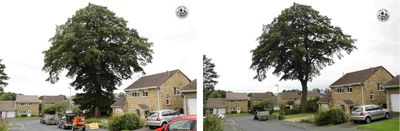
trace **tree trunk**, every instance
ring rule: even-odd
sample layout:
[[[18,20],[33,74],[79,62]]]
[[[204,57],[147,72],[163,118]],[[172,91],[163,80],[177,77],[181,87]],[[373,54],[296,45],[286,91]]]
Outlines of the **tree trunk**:
[[[95,107],[95,117],[100,117],[100,107],[101,106],[97,105]]]
[[[300,106],[301,112],[305,113],[303,112],[307,112],[307,91],[308,93],[307,81],[300,81],[302,86],[302,90],[301,101],[301,108]]]

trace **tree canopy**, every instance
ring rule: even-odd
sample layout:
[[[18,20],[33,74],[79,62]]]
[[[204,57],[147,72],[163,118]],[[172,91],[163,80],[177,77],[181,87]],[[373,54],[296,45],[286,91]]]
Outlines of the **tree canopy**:
[[[213,59],[207,57],[206,55],[203,55],[203,98],[204,102],[206,101],[208,97],[214,90],[215,85],[219,82],[215,79],[219,77],[219,76],[215,70],[214,71],[215,65],[215,64],[210,61]]]
[[[294,3],[293,6],[283,10],[279,16],[273,19],[271,23],[263,26],[262,33],[257,39],[259,44],[255,49],[251,51],[252,55],[252,63],[250,68],[258,72],[254,78],[260,81],[264,80],[269,69],[273,68],[272,74],[280,76],[280,80],[299,80],[302,86],[302,97],[301,104],[303,113],[306,109],[307,87],[307,83],[320,74],[320,70],[329,65],[334,64],[334,58],[342,58],[344,52],[350,54],[357,47],[354,45],[355,39],[352,39],[350,35],[344,34],[341,28],[336,26],[332,26],[330,20],[327,16],[320,15],[318,11],[309,6]]]
[[[96,117],[100,115],[100,108],[104,101],[110,100],[109,95],[115,90],[117,85],[121,85],[121,81],[125,79],[130,79],[132,74],[138,72],[145,73],[142,67],[151,62],[153,50],[151,49],[152,43],[147,40],[147,38],[141,37],[135,29],[127,27],[127,21],[120,17],[116,17],[115,13],[102,6],[90,4],[86,7],[78,10],[65,24],[57,26],[55,35],[50,40],[51,44],[50,48],[43,52],[45,54],[43,70],[50,74],[46,80],[52,83],[58,82],[61,71],[67,70],[66,76],[73,79],[73,82],[69,84],[77,90],[83,90],[82,98],[93,99]]]
[[[8,80],[9,78],[5,72],[6,65],[5,67],[5,65],[1,63],[2,61],[2,59],[0,59],[0,88],[0,92],[4,92],[4,87],[5,87],[9,84],[5,81]]]

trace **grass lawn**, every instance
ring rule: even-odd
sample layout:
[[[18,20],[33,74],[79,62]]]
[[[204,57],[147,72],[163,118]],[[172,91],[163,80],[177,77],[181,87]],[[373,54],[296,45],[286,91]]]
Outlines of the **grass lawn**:
[[[359,126],[358,128],[363,129],[367,129],[373,131],[399,131],[400,122],[399,119],[389,119],[391,120],[386,120],[374,122],[372,123]]]
[[[21,120],[38,120],[41,118],[39,117],[16,117],[16,120],[20,121]]]
[[[225,114],[225,116],[233,117],[236,116],[243,116],[250,115],[250,114],[246,112],[247,113],[243,113],[229,114]]]
[[[313,113],[298,113],[300,114],[286,115],[285,118],[286,119],[301,118],[303,118],[304,116],[304,118],[314,115]]]

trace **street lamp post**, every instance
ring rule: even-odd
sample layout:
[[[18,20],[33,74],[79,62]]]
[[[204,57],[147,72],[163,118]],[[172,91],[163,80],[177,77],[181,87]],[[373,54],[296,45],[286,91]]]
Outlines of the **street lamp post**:
[[[277,84],[274,85],[277,87],[277,92],[276,101],[278,108],[280,108],[278,100],[279,90],[279,85]]]
[[[71,87],[69,87],[70,91],[69,105],[69,110],[72,111],[72,105],[71,102],[72,104],[71,100],[72,100]]]

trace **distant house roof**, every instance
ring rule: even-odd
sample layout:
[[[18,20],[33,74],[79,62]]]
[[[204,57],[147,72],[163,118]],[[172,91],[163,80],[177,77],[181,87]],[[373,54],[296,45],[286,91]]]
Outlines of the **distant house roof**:
[[[399,88],[400,86],[399,81],[400,83],[400,75],[397,75],[397,76],[393,78],[389,81],[387,82],[383,85],[385,89],[386,88]]]
[[[182,88],[181,91],[182,92],[196,92],[197,86],[197,80],[196,79],[194,80],[187,85]]]
[[[13,101],[0,101],[0,111],[15,111],[16,109],[16,104],[15,103],[17,102]]]
[[[125,100],[125,96],[124,96],[120,98],[115,102],[110,106],[112,107],[123,107],[124,104],[126,99]]]
[[[249,100],[249,96],[248,98],[247,93],[226,93],[226,100]]]
[[[331,100],[331,94],[329,93],[325,95],[326,96],[321,97],[317,103],[326,104],[330,102]]]
[[[131,89],[149,88],[153,87],[157,87],[164,83],[167,80],[176,73],[181,71],[177,69],[177,70],[163,72],[161,73],[144,76],[140,78],[133,83],[125,89],[125,91]]]
[[[280,96],[282,99],[296,99],[294,98],[299,99],[301,98],[301,97],[300,93],[296,91],[285,91],[281,93]]]
[[[206,105],[207,108],[224,108],[226,107],[225,102],[225,98],[208,98]]]
[[[307,97],[320,97],[321,96],[320,92],[316,91],[308,91],[307,93]]]
[[[42,96],[42,103],[46,103],[44,104],[49,103],[54,103],[65,100],[63,96]]]
[[[35,102],[40,103],[39,97],[35,95],[16,95],[16,102]]]
[[[352,84],[363,83],[365,81],[373,74],[378,70],[381,68],[382,68],[388,72],[383,66],[377,66],[379,67],[375,67],[367,69],[357,71],[353,72],[347,73],[343,76],[330,85],[330,87],[335,86],[339,86],[343,85]]]
[[[272,98],[273,96],[272,92],[267,92],[265,93],[249,93],[250,99],[251,100],[262,100],[268,98]]]

